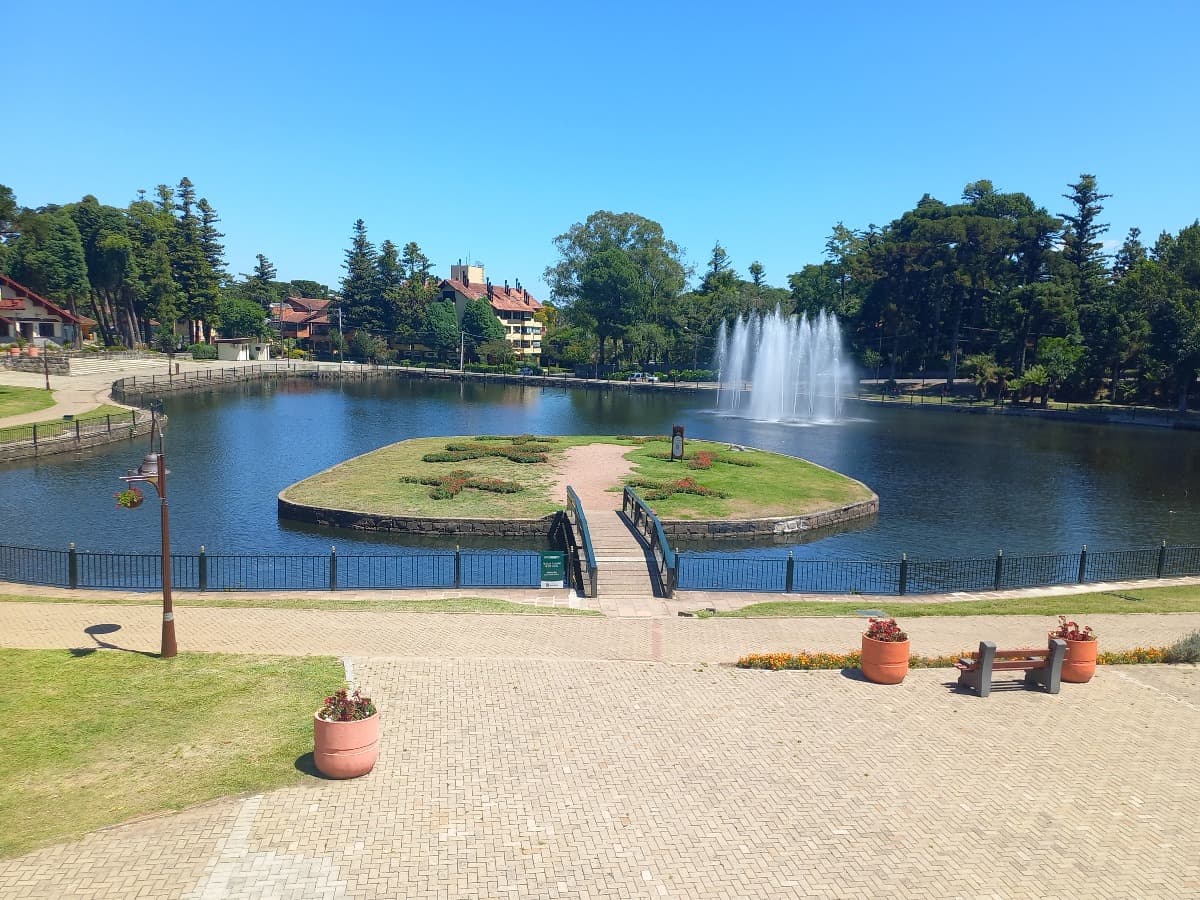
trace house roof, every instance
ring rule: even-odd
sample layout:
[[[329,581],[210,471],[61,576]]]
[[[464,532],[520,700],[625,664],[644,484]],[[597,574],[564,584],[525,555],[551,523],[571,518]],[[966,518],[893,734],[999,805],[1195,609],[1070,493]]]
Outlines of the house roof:
[[[312,298],[308,298],[296,296],[290,296],[284,301],[290,305],[311,311],[325,311],[331,303],[331,299]]]
[[[43,297],[12,279],[4,275],[0,275],[0,283],[19,295],[44,307],[59,316],[65,321],[79,325],[89,322],[95,324],[94,320],[90,320],[76,315],[55,303]],[[13,309],[18,308],[14,305],[4,307]]]
[[[298,325],[303,324],[330,324],[329,314],[321,309],[313,310],[287,308],[281,304],[272,304],[272,311],[277,319],[280,319],[282,324]],[[327,304],[329,301],[319,301]]]
[[[489,285],[464,284],[461,280],[448,279],[441,282],[442,289],[451,289],[469,299],[487,299],[494,310],[514,312],[535,312],[542,308],[542,304],[526,291],[499,285],[491,284],[489,296]]]

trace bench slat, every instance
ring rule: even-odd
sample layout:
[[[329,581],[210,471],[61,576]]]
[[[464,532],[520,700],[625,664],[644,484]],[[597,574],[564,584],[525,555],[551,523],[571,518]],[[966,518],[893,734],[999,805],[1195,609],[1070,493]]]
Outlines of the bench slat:
[[[1044,668],[1046,664],[1046,660],[1012,660],[1003,662],[999,661],[995,662],[992,667],[993,671],[1011,671]]]

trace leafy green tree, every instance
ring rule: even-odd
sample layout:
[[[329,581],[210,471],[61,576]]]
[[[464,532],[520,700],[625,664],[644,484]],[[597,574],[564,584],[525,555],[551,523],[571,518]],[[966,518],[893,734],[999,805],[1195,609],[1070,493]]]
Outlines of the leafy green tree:
[[[74,313],[78,314],[79,303],[87,297],[90,289],[82,240],[76,223],[65,209],[54,209],[50,211],[26,216],[21,223],[21,234],[12,245],[9,266],[13,278],[49,298],[63,303]]]
[[[963,365],[968,374],[972,377],[979,392],[979,399],[986,399],[988,390],[991,384],[998,382],[1000,375],[1000,369],[993,355],[989,353],[979,353],[966,357],[963,361]]]
[[[289,284],[289,296],[297,296],[315,299],[327,299],[331,296],[329,286],[313,280],[301,279],[293,279]]]
[[[436,350],[441,358],[445,358],[453,352],[457,353],[460,336],[454,303],[440,300],[429,304],[426,319],[426,342],[432,349]]]
[[[388,351],[386,342],[380,337],[363,330],[356,330],[350,338],[348,350],[350,356],[355,359],[373,362],[378,362],[384,360]]]
[[[593,253],[584,263],[580,281],[580,295],[572,308],[593,326],[599,342],[599,365],[602,373],[605,365],[605,346],[608,339],[621,336],[627,328],[645,315],[647,303],[647,291],[636,265],[627,251],[614,247],[610,247]]]
[[[269,335],[270,331],[264,309],[257,301],[236,298],[223,298],[219,307],[220,329],[223,337],[243,337],[264,338]]]
[[[489,340],[505,340],[505,329],[486,300],[481,298],[469,301],[464,308],[462,323],[463,339],[467,352],[477,355],[478,347]]]
[[[561,302],[570,324],[590,329],[596,334],[602,358],[605,342],[617,336],[636,319],[670,327],[674,320],[674,302],[685,287],[689,272],[683,261],[681,248],[665,237],[661,224],[635,214],[597,211],[553,240],[560,259],[545,271],[545,280],[550,287],[552,298]],[[628,296],[622,289],[622,284],[628,288]]]
[[[765,269],[761,262],[757,261],[752,261],[748,268],[752,283],[755,288],[761,288],[764,284],[764,277]]]
[[[7,186],[0,183],[0,273],[7,271],[7,262],[8,246],[16,237],[15,221],[19,209],[13,190]]]
[[[1054,337],[1043,337],[1038,341],[1037,356],[1039,367],[1046,373],[1046,380],[1043,385],[1046,389],[1043,398],[1043,405],[1047,404],[1051,394],[1055,393],[1058,388],[1076,375],[1085,351],[1077,339]]]
[[[480,344],[477,349],[479,357],[486,363],[490,365],[508,365],[514,363],[516,358],[513,346],[506,340],[502,338],[493,338]]]

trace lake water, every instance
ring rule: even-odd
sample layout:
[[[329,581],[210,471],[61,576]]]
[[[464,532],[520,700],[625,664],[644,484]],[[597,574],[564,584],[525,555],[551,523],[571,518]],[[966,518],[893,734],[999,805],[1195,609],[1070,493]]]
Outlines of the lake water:
[[[399,440],[417,436],[531,433],[663,434],[684,423],[689,437],[728,441],[801,456],[864,481],[880,495],[880,514],[869,525],[793,547],[797,557],[851,559],[989,557],[1000,547],[1009,555],[1111,549],[1200,542],[1200,433],[948,413],[849,402],[846,420],[834,425],[797,426],[756,422],[715,415],[710,394],[577,390],[487,384],[373,380],[359,383],[263,382],[165,400],[172,538],[176,552],[195,552],[203,543],[210,553],[321,553],[335,543],[341,552],[379,552],[403,539],[289,526],[276,519],[276,494],[285,487],[347,458]],[[6,544],[61,549],[73,540],[80,549],[154,552],[158,545],[158,517],[151,502],[134,513],[114,508],[119,479],[148,452],[145,438],[74,456],[57,456],[0,467],[0,499]],[[788,544],[759,546],[755,552],[781,553]]]

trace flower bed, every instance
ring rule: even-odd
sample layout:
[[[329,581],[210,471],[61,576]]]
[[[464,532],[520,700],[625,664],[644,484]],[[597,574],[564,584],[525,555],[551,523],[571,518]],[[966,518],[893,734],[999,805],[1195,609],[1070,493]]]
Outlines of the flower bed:
[[[857,668],[861,665],[861,654],[858,650],[842,653],[800,651],[795,653],[785,652],[745,655],[735,663],[738,668],[774,670],[819,670]],[[1129,650],[1099,653],[1098,662],[1102,665],[1150,664],[1170,662],[1169,647],[1137,647]],[[965,650],[953,655],[932,657],[916,655],[910,657],[910,668],[950,668],[961,657],[973,657],[977,651]]]

